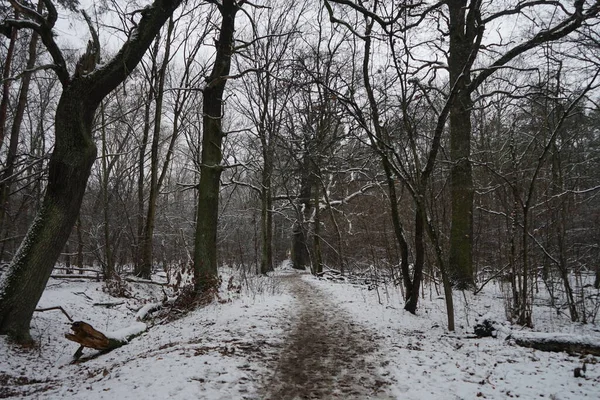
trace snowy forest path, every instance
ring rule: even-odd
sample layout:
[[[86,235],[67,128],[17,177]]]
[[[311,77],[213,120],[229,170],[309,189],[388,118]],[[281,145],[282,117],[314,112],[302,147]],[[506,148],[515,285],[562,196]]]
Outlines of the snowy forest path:
[[[380,359],[378,355],[377,341],[372,331],[352,320],[350,315],[334,304],[322,290],[303,279],[300,274],[291,274],[281,278],[297,301],[299,308],[296,315],[292,316],[292,329],[283,346],[274,375],[268,385],[267,398],[275,400],[318,399],[388,399],[383,390],[389,383],[378,374]]]

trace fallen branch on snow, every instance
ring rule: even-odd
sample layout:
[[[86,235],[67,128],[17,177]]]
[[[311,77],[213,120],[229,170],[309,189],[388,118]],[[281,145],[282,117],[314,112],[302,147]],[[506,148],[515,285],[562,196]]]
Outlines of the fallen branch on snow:
[[[169,286],[171,285],[167,283],[163,283],[155,281],[143,279],[136,278],[138,279],[130,278],[123,278],[125,281],[133,283],[148,284],[156,285],[161,286]]]
[[[94,303],[91,305],[95,306],[99,306],[103,307],[110,308],[125,304],[125,302],[123,301],[118,301],[116,302],[103,302],[105,303],[100,302]]]
[[[55,274],[50,276],[50,278],[57,279],[71,279],[75,280],[82,279],[97,280],[97,281],[101,280],[102,277],[98,275],[80,275],[78,274],[60,275]]]
[[[60,306],[54,306],[56,307],[42,308],[35,309],[36,312],[42,312],[54,310],[60,310],[67,318],[70,322],[73,322],[73,320],[67,312]]]

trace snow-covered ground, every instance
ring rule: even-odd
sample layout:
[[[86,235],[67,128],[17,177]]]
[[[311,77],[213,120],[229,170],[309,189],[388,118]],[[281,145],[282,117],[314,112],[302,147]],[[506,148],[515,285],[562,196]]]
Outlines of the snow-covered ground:
[[[241,294],[227,290],[224,282],[221,294],[222,301],[194,311],[175,321],[164,323],[159,319],[149,323],[149,330],[126,345],[109,353],[73,364],[72,357],[78,345],[63,338],[71,326],[66,317],[57,311],[35,313],[31,331],[39,345],[30,349],[15,347],[0,336],[0,398],[79,399],[259,399],[267,397],[275,376],[282,377],[281,363],[302,317],[298,310],[313,310],[334,322],[328,329],[334,329],[343,321],[372,340],[378,359],[374,370],[380,390],[368,398],[425,399],[571,399],[600,399],[600,366],[594,357],[587,356],[587,370],[584,378],[574,378],[573,370],[582,365],[582,358],[564,353],[549,353],[517,346],[503,337],[522,328],[505,324],[497,338],[470,339],[477,316],[486,315],[503,320],[503,301],[493,284],[477,296],[455,294],[457,332],[447,333],[444,300],[427,289],[416,316],[404,312],[399,290],[392,286],[369,287],[365,285],[333,282],[283,269],[269,278],[247,278]],[[38,307],[62,306],[75,320],[84,320],[103,332],[116,331],[139,324],[135,316],[143,305],[159,300],[164,296],[159,286],[131,283],[133,298],[121,299],[107,295],[98,281],[51,280]],[[600,329],[594,325],[571,324],[562,316],[540,306],[535,311],[536,330],[582,335],[600,343]],[[298,297],[290,287],[290,279],[303,279],[304,289],[319,292],[317,297]],[[350,340],[342,334],[348,331],[345,327],[338,341]],[[94,351],[86,349],[83,357],[93,355]],[[97,303],[120,303],[111,307]],[[293,398],[279,391],[281,398]]]
[[[450,333],[445,329],[447,322],[443,298],[434,296],[421,300],[417,317],[403,310],[403,303],[397,290],[390,287],[370,290],[364,286],[350,286],[346,284],[333,284],[327,281],[314,281],[317,287],[330,293],[332,300],[349,312],[361,323],[372,327],[378,334],[379,343],[387,356],[389,376],[393,383],[389,389],[397,399],[471,399],[475,398],[500,399],[512,398],[531,399],[600,399],[600,364],[595,364],[596,358],[588,356],[587,374],[585,379],[574,377],[574,369],[582,366],[582,358],[564,353],[552,353],[519,347],[504,339],[512,329],[519,332],[522,328],[505,324],[497,338],[468,339],[479,316],[493,316],[500,322],[504,314],[503,301],[492,285],[486,291],[476,296],[467,296],[457,293],[454,297],[456,312],[456,332]],[[597,326],[572,324],[552,311],[537,309],[537,329],[547,329],[595,338],[596,343],[600,342],[600,331]]]

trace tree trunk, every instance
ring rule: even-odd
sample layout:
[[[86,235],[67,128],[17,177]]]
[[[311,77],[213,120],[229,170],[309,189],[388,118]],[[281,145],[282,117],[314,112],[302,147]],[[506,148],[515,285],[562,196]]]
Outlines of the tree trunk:
[[[65,246],[65,266],[66,274],[73,274],[73,272],[71,262],[71,257],[68,240],[67,243]]]
[[[429,218],[425,215],[424,222],[427,228],[427,232],[433,246],[442,278],[447,314],[447,318],[448,322],[447,326],[449,331],[455,331],[455,325],[454,308],[452,290],[452,285],[448,275],[446,266],[444,262],[444,258],[438,235]]]
[[[424,262],[424,217],[419,205],[417,205],[415,216],[415,257],[413,271],[413,276],[410,288],[410,293],[407,289],[406,299],[407,298],[404,309],[415,315],[416,311],[423,274]]]
[[[224,135],[222,130],[223,104],[223,94],[230,69],[233,48],[235,16],[239,8],[234,0],[224,0],[222,4],[218,5],[222,18],[220,33],[216,44],[217,50],[214,65],[203,93],[203,129],[201,163],[200,169],[201,173],[198,188],[198,200],[194,249],[194,265],[195,293],[200,294],[218,286],[217,243],[217,232],[220,182],[222,154],[222,143]]]
[[[55,122],[56,139],[54,152],[50,158],[48,184],[42,205],[23,242],[14,257],[0,296],[0,334],[8,334],[20,342],[30,342],[29,324],[34,310],[42,294],[57,259],[69,236],[77,217],[92,165],[96,156],[96,147],[92,139],[92,128],[94,113],[98,105],[86,100],[87,88],[84,82],[80,82],[65,88],[57,107]]]
[[[7,117],[7,113],[9,100],[10,82],[9,78],[11,74],[12,59],[14,54],[15,46],[17,40],[18,28],[12,28],[10,33],[9,44],[6,53],[4,63],[4,68],[2,76],[3,83],[2,86],[2,95],[0,101],[0,149],[4,142]],[[18,20],[18,14],[16,11],[14,18]],[[0,203],[1,206],[4,203]]]
[[[329,214],[334,227],[336,238],[337,252],[339,269],[342,276],[345,274],[345,261],[343,245],[342,233],[334,213],[334,211],[330,201],[327,188],[321,178],[321,187],[324,199],[326,203]],[[384,227],[385,230],[385,224]]]
[[[449,37],[450,43],[448,60],[450,79],[450,84],[456,94],[450,109],[450,157],[452,161],[450,186],[452,211],[449,256],[449,277],[456,288],[462,290],[474,287],[472,256],[473,224],[473,214],[472,210],[474,193],[472,171],[470,160],[471,134],[471,114],[472,102],[468,89],[471,71],[468,61],[471,57],[471,51],[477,51],[473,47],[474,35],[467,25],[466,10],[467,0],[452,0],[447,2],[450,13],[449,20]]]
[[[264,275],[273,270],[273,257],[272,248],[273,226],[272,215],[271,211],[272,205],[271,177],[272,169],[271,161],[265,159],[264,164],[262,180],[261,197],[261,260],[260,273]],[[264,156],[269,157],[269,155],[265,152]]]
[[[311,198],[312,196],[312,184],[310,168],[310,157],[306,150],[303,156],[300,189],[300,195],[298,199],[296,222],[294,224],[292,236],[292,264],[295,269],[303,270],[310,265],[309,242],[309,233],[307,224],[310,217],[312,206]]]
[[[141,264],[137,276],[144,279],[150,279],[153,265],[153,239],[155,224],[157,203],[160,187],[158,182],[159,176],[158,168],[159,160],[159,144],[161,128],[164,91],[166,72],[169,61],[170,55],[171,36],[174,28],[174,23],[173,18],[170,18],[167,30],[166,45],[162,64],[158,72],[158,84],[156,90],[156,96],[153,134],[151,146],[151,163],[150,192],[148,200],[148,206],[141,246],[142,246]]]
[[[578,321],[579,317],[577,310],[572,288],[569,279],[569,271],[568,267],[566,243],[567,237],[566,228],[568,216],[567,207],[564,200],[560,198],[560,193],[565,192],[559,147],[557,143],[552,143],[552,170],[553,184],[551,189],[552,193],[558,200],[557,209],[555,219],[558,224],[557,234],[559,258],[559,268],[565,291],[565,295],[567,302],[572,323]]]
[[[134,263],[135,267],[134,272],[136,276],[142,275],[142,265],[145,221],[144,216],[144,190],[145,170],[144,166],[150,129],[150,117],[151,105],[154,98],[154,90],[149,88],[144,109],[144,126],[142,134],[142,140],[139,148],[138,157],[137,197],[137,217],[136,221],[137,229],[137,247],[134,252]],[[152,75],[149,80],[150,86],[154,85],[154,79]],[[158,41],[156,41],[155,52],[158,52]],[[155,62],[153,62],[152,70],[154,75],[155,66]]]
[[[100,49],[96,32],[92,31],[93,42],[88,45],[88,49],[76,65],[75,75],[71,77],[62,54],[54,41],[52,29],[58,17],[56,9],[52,7],[44,17],[39,14],[31,15],[36,21],[33,26],[40,35],[43,42],[49,50],[55,64],[55,71],[63,87],[63,91],[57,106],[55,118],[55,146],[49,162],[47,188],[40,208],[0,285],[0,334],[7,334],[19,342],[31,342],[29,326],[34,311],[62,249],[66,243],[77,218],[91,168],[96,156],[96,148],[92,135],[92,127],[95,113],[102,100],[127,77],[136,66],[166,20],[181,3],[177,0],[155,0],[153,4],[145,8],[134,33],[115,56],[100,69],[95,69]]]
[[[147,327],[145,324],[140,322],[128,328],[128,333],[126,338],[116,338],[108,337],[103,333],[95,329],[89,324],[82,321],[77,321],[72,323],[71,327],[72,333],[66,333],[65,338],[76,343],[81,344],[74,356],[74,360],[78,360],[81,356],[84,348],[89,348],[99,350],[100,354],[104,354],[115,349],[127,344],[130,340],[146,331]]]
[[[104,249],[105,259],[103,267],[104,280],[112,280],[115,274],[114,255],[111,240],[109,214],[110,209],[109,202],[109,169],[107,165],[107,161],[108,153],[107,149],[106,128],[104,105],[102,103],[101,108],[101,118],[102,124],[101,129],[102,151],[102,183],[103,219]]]
[[[83,238],[82,225],[80,216],[78,216],[76,224],[77,236],[77,260],[76,258],[77,267],[79,270],[79,274],[83,274],[84,261],[83,248],[84,250]]]
[[[5,217],[8,207],[8,200],[10,193],[13,180],[14,166],[17,156],[17,149],[19,141],[21,126],[25,112],[31,79],[32,73],[27,72],[23,75],[13,122],[10,135],[10,140],[4,172],[0,179],[0,232],[4,226]],[[28,48],[28,57],[26,70],[32,70],[35,66],[37,55],[37,47],[39,35],[33,31]],[[5,130],[5,125],[4,116],[0,116],[0,129]],[[10,46],[5,63],[7,67],[10,65]],[[42,1],[38,2],[38,12],[42,12]],[[8,81],[5,81],[5,91],[2,96],[7,95]],[[2,133],[0,139],[0,148],[2,146],[4,133]],[[0,113],[4,114],[6,110],[1,110]],[[5,107],[4,103],[0,108]],[[16,28],[14,31],[16,38]],[[11,39],[11,43],[9,46],[13,44]]]
[[[321,243],[321,235],[320,228],[321,222],[320,213],[319,194],[320,190],[318,185],[315,185],[314,192],[314,204],[315,208],[314,215],[314,228],[313,232],[314,250],[314,260],[312,263],[313,268],[312,269],[313,274],[319,274],[323,272],[323,263]]]
[[[529,300],[529,274],[530,276],[529,267],[529,254],[528,250],[529,244],[528,245],[529,234],[529,211],[530,209],[528,205],[529,201],[523,207],[523,218],[522,225],[523,223],[522,238],[522,277],[520,297],[520,305],[517,323],[524,326],[532,327],[532,316],[531,303]]]

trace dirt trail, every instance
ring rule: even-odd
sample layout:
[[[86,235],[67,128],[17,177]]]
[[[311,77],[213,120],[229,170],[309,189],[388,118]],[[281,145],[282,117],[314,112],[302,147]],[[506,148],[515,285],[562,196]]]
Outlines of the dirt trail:
[[[378,367],[376,340],[366,328],[352,321],[350,316],[330,301],[325,294],[316,287],[305,281],[299,275],[295,274],[283,278],[292,293],[296,298],[300,307],[298,314],[292,321],[292,329],[282,349],[275,373],[268,386],[266,398],[274,400],[327,399],[389,399],[382,389],[390,383],[376,374]]]

